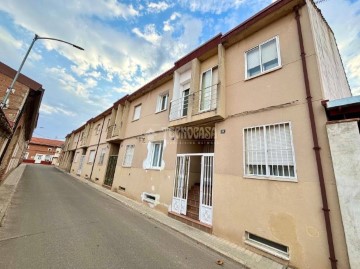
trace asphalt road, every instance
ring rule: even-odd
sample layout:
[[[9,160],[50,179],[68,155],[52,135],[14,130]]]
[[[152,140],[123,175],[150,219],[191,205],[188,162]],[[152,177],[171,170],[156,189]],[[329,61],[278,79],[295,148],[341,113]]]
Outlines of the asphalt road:
[[[99,192],[52,167],[36,165],[28,165],[25,170],[14,196],[0,231],[0,268],[24,268],[28,269],[55,268],[158,268],[242,268],[241,266],[227,259],[186,237],[126,207],[119,202]],[[225,261],[223,265],[217,265],[217,260]]]

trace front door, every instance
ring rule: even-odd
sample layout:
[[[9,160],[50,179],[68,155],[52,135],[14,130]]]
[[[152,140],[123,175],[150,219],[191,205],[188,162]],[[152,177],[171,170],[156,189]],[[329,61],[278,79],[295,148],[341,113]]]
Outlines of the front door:
[[[82,155],[80,158],[79,166],[77,171],[77,175],[79,175],[80,177],[82,169],[84,163],[85,157],[87,155]]]
[[[110,155],[109,158],[106,173],[104,183],[104,185],[111,186],[112,186],[115,172],[118,155]]]
[[[176,213],[186,215],[187,206],[188,186],[190,162],[190,156],[177,156],[176,171],[174,183],[174,187],[172,203],[172,211]]]
[[[213,177],[213,154],[205,154],[202,157],[201,168],[201,172],[200,195],[200,212],[199,217],[201,222],[212,225],[212,199]]]

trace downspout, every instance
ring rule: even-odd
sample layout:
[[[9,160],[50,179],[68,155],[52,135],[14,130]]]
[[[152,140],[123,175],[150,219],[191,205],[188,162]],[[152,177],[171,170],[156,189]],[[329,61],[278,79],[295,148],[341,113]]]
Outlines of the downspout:
[[[303,39],[301,26],[300,19],[299,8],[297,5],[294,9],[297,26],[299,42],[301,53],[301,57],[303,73],[305,86],[307,103],[308,107],[310,123],[311,125],[312,137],[314,145],[313,149],[315,154],[318,174],[320,186],[321,196],[323,205],[322,209],[324,213],[325,222],[327,237],[329,251],[330,255],[331,267],[333,269],[337,269],[337,260],[335,256],[335,252],[330,218],[330,210],[328,206],[327,196],[323,171],[320,153],[320,147],[318,141],[318,136],[317,134],[315,120],[312,103],[312,99],[307,69]]]
[[[95,153],[94,160],[92,164],[91,173],[90,172],[90,177],[89,177],[91,181],[91,175],[92,177],[93,170],[96,160],[97,153],[98,151],[99,145],[103,130],[103,128],[105,124],[105,117],[104,117],[101,129],[99,136],[99,137]]]

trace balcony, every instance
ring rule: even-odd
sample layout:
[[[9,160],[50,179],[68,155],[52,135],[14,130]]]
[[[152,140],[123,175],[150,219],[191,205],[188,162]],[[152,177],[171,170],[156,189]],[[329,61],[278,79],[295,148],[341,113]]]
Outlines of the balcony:
[[[118,125],[116,124],[111,124],[113,125],[109,125],[107,129],[106,140],[109,142],[117,142],[123,139],[120,138],[120,129]]]
[[[171,101],[170,106],[170,115],[169,113],[170,126],[177,126],[186,124],[190,123],[205,123],[211,121],[217,120],[221,120],[224,118],[219,112],[219,84],[215,84],[210,86],[199,91],[193,92],[180,98]]]

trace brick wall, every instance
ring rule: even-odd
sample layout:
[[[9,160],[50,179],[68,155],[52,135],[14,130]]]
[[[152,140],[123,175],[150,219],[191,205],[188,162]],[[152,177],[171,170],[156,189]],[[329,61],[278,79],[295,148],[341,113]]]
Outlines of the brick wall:
[[[26,86],[20,83],[16,82],[14,87],[15,89],[15,93],[10,94],[9,99],[9,107],[3,110],[6,116],[10,122],[14,122],[19,111],[29,91],[29,87]],[[4,74],[0,73],[0,93],[1,101],[4,96],[8,87],[9,87],[12,81],[12,79]]]
[[[31,160],[33,160],[36,154],[51,155],[55,155],[57,147],[53,146],[41,145],[33,144],[29,144],[27,150],[26,148],[26,152],[29,152],[28,158],[26,159]]]

